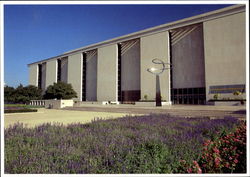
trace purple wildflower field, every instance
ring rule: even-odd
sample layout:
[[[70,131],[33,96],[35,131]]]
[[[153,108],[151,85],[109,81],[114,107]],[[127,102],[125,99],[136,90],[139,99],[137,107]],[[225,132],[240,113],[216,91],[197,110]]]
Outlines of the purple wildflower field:
[[[5,129],[5,173],[34,173],[53,174],[57,173],[100,174],[155,173],[189,173],[183,167],[182,161],[185,160],[185,164],[192,164],[200,159],[203,152],[203,144],[208,140],[213,141],[235,130],[240,121],[232,117],[226,117],[223,119],[212,119],[205,117],[190,118],[176,117],[168,115],[153,114],[141,116],[127,116],[117,119],[111,119],[107,120],[97,119],[88,124],[82,124],[78,123],[65,126],[61,124],[52,125],[48,123],[32,128],[28,128],[21,124],[17,124]]]

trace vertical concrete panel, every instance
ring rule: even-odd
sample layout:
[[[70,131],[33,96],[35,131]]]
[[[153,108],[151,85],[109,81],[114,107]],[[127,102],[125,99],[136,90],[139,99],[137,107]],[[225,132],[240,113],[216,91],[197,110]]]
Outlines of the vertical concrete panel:
[[[199,25],[194,25],[174,30],[173,29],[173,34],[177,33],[176,37],[173,37],[172,44],[172,64],[173,84],[173,88],[186,88],[205,87],[205,75],[204,56],[203,33],[202,24],[197,24]],[[178,34],[183,31],[182,35],[178,35]]]
[[[68,57],[68,74],[67,79],[68,77],[68,83],[70,83],[77,94],[77,98],[74,99],[80,101],[82,100],[82,55],[81,53],[73,55],[69,56]]]
[[[97,101],[97,51],[95,50],[93,51],[87,52],[86,75],[86,100],[89,101]]]
[[[48,75],[49,77],[49,72],[48,74],[46,73],[47,67],[47,63],[45,62],[43,63],[42,64],[42,71],[41,84],[41,88],[43,91],[43,93],[46,89],[46,76]]]
[[[97,100],[100,101],[117,101],[117,91],[118,93],[117,86],[117,64],[118,52],[117,45],[110,45],[98,49],[98,53],[97,72]]]
[[[206,84],[207,100],[213,98],[213,94],[209,94],[209,87],[215,85],[225,85],[242,84],[246,84],[246,44],[245,17],[245,13],[240,13],[232,15],[205,22],[203,27],[204,29],[204,37],[205,59],[205,66]]]
[[[38,65],[36,64],[31,64],[33,65],[29,65],[29,85],[39,86],[38,85]]]
[[[46,89],[49,85],[53,85],[53,83],[57,82],[57,60],[51,60],[47,62],[47,67],[46,72],[50,74],[47,74],[46,76]]]
[[[61,59],[61,81],[67,83],[68,83],[68,57],[65,57]]]
[[[130,46],[127,46],[129,47],[125,49],[124,54],[122,51],[121,64],[121,68],[122,66],[121,72],[122,70],[121,79],[121,85],[122,91],[136,90],[140,90],[140,43],[138,40],[134,45]],[[124,46],[126,44],[125,42]]]
[[[143,99],[146,94],[150,100],[155,99],[156,89],[156,76],[152,74],[147,71],[148,68],[155,67],[159,68],[160,67],[152,63],[152,60],[156,58],[160,59],[167,63],[169,63],[169,45],[168,32],[162,32],[160,33],[159,33],[147,36],[141,38],[141,98]],[[170,102],[170,72],[169,70],[165,70],[160,76],[160,83],[161,93],[162,99],[167,101]]]

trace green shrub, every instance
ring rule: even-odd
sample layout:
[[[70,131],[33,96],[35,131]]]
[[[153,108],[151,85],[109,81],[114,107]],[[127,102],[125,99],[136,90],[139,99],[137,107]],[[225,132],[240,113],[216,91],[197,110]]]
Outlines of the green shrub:
[[[246,123],[242,122],[233,132],[229,133],[225,133],[218,137],[214,141],[209,139],[204,142],[203,147],[203,151],[200,158],[196,161],[189,163],[185,160],[180,160],[179,172],[186,173],[184,172],[191,173],[246,173]]]
[[[37,109],[32,109],[24,108],[22,109],[14,109],[4,110],[4,113],[18,113],[31,112],[37,112]]]
[[[212,139],[212,135],[219,135],[232,129],[237,125],[238,120],[231,117],[227,117],[223,119],[211,119],[202,117],[192,118],[172,117],[169,115],[144,115],[140,116],[128,116],[117,119],[101,120],[99,119],[87,124],[73,124],[65,126],[61,124],[52,125],[48,123],[32,128],[28,128],[20,124],[15,124],[5,129],[5,160],[5,173],[48,173],[53,174],[58,173],[101,174],[113,174],[136,173],[152,174],[161,173],[189,173],[186,171],[181,171],[181,167],[180,159],[184,159],[188,164],[192,164],[194,159],[198,159],[202,155],[202,151],[204,140],[208,139]],[[195,160],[195,167],[198,173],[200,169]],[[242,163],[244,167],[247,164]]]
[[[242,92],[238,91],[236,91],[232,94],[237,96],[242,94]]]
[[[4,104],[4,107],[8,109],[9,107],[16,108],[14,107],[18,107],[21,108],[19,107],[24,108],[43,108],[44,106],[33,105],[19,104]]]
[[[245,167],[246,161],[246,124],[244,121],[235,131],[215,140],[216,141],[211,141],[209,140],[204,143],[204,150],[201,158],[199,163],[201,167],[203,172],[208,173],[245,173],[246,171],[246,165]]]
[[[77,93],[74,90],[71,84],[65,83],[60,81],[56,83],[55,83],[52,85],[48,86],[47,90],[46,90],[44,95],[44,99],[70,99],[75,98],[77,97]]]
[[[218,100],[219,96],[219,94],[216,94],[213,96],[214,100]]]

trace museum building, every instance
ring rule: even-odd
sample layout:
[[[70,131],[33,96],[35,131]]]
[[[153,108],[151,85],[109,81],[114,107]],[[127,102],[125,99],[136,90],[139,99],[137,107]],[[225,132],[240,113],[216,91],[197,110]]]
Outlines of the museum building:
[[[72,85],[77,94],[76,101],[97,102],[109,101],[123,103],[131,103],[143,100],[155,100],[156,84],[156,77],[147,71],[148,68],[159,67],[159,65],[152,63],[152,59],[160,59],[170,67],[159,75],[160,79],[160,87],[162,100],[168,104],[205,104],[217,94],[222,98],[226,99],[231,97],[235,91],[241,91],[245,99],[246,77],[246,22],[245,5],[234,5],[225,8],[158,26],[126,35],[70,51],[54,57],[28,64],[29,70],[29,84],[37,86],[44,90],[55,82],[61,81]]]

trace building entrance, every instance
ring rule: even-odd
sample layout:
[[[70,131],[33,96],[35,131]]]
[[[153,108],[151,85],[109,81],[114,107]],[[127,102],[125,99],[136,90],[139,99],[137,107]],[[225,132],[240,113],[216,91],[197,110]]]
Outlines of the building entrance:
[[[206,100],[205,86],[200,88],[186,88],[172,89],[171,92],[171,99],[173,104],[205,104]]]

